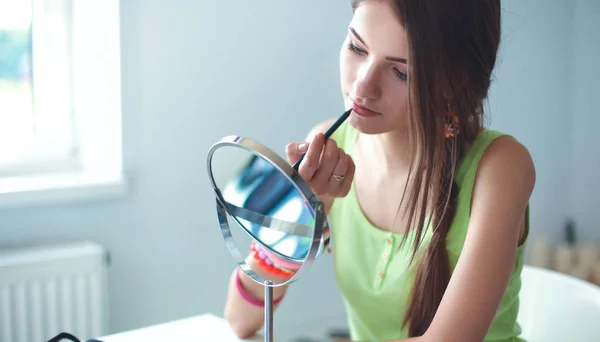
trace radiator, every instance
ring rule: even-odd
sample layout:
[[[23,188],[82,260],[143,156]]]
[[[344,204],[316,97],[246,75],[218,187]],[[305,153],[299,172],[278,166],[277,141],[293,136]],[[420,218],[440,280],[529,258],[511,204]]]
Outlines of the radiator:
[[[44,342],[61,332],[68,332],[83,340],[106,335],[108,331],[107,276],[108,254],[105,248],[95,243],[87,241],[67,244],[33,247],[0,251],[0,342]]]

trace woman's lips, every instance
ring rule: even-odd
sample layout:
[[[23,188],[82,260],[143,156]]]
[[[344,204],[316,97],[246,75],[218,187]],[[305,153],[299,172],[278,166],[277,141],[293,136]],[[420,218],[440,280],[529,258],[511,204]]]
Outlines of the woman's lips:
[[[358,115],[362,117],[371,117],[376,116],[381,114],[366,107],[361,106],[356,103],[357,102],[352,101],[352,110]]]

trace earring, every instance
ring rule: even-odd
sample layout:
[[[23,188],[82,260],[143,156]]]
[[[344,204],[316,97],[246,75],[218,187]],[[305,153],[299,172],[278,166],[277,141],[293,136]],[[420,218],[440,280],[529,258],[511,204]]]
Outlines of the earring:
[[[455,112],[448,103],[447,108],[445,113],[446,121],[447,121],[445,125],[445,137],[448,138],[452,138],[456,137],[459,133],[460,132],[459,128],[459,124],[458,117]]]

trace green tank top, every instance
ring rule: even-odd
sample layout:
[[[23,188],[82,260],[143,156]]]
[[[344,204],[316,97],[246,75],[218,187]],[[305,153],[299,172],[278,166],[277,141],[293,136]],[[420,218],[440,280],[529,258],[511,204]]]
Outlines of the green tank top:
[[[409,264],[414,236],[414,230],[408,233],[406,243],[399,249],[399,245],[402,235],[382,230],[374,226],[364,214],[357,199],[354,183],[346,197],[335,199],[329,214],[329,221],[331,226],[335,273],[347,314],[347,318],[352,339],[364,341],[386,341],[407,338],[407,327],[402,328],[402,323],[409,301],[415,275],[415,267]],[[456,214],[447,237],[447,248],[451,270],[454,270],[465,241],[470,213],[471,196],[477,167],[485,149],[497,138],[505,134],[496,131],[484,130],[478,137],[459,165],[456,177],[459,190]],[[515,265],[506,291],[493,322],[488,331],[485,341],[524,341],[518,337],[522,330],[516,321],[519,307],[520,274],[523,266],[525,242],[518,247]],[[345,152],[354,157],[354,144],[359,132],[345,121],[332,137]],[[418,254],[423,252],[431,237],[431,232],[428,228]],[[529,214],[526,210],[526,227],[529,232]]]

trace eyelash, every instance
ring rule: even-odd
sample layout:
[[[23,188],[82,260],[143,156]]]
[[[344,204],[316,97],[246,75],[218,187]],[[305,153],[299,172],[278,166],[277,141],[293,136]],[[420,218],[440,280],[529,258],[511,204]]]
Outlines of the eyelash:
[[[350,42],[348,45],[348,49],[353,52],[358,54],[362,53],[366,53],[365,51],[359,48],[351,41]],[[405,81],[407,80],[407,74],[395,68],[393,68],[394,71],[396,75],[400,80]]]

